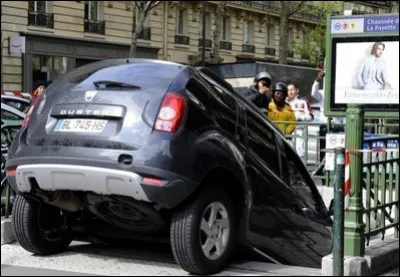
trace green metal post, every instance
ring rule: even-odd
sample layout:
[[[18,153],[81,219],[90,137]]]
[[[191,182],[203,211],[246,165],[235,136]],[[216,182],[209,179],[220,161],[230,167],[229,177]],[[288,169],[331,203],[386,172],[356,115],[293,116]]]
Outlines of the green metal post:
[[[342,147],[336,147],[335,150],[335,159],[334,182],[334,210],[333,233],[333,276],[343,276],[343,267],[344,245],[344,239],[343,235],[344,229],[344,201],[343,188],[344,184],[345,156],[345,149]]]
[[[364,256],[365,252],[365,240],[364,233],[365,225],[363,222],[363,211],[364,211],[362,195],[362,153],[358,152],[352,152],[352,150],[362,149],[363,139],[364,110],[362,106],[349,104],[346,113],[345,138],[346,151],[350,151],[350,176],[351,184],[349,209],[345,216],[344,231],[344,252],[346,256]]]

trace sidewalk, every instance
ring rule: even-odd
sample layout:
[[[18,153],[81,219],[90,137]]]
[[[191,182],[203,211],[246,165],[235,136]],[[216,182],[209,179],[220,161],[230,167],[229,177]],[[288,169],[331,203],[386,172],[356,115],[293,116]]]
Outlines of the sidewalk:
[[[1,262],[2,266],[42,269],[46,270],[97,275],[105,275],[118,276],[122,275],[131,276],[155,276],[159,275],[168,276],[190,276],[187,272],[182,270],[175,262],[171,252],[164,249],[138,249],[123,247],[117,247],[101,245],[96,245],[78,242],[73,242],[69,248],[64,252],[56,255],[46,256],[37,256],[26,251],[16,243],[9,244],[1,246]],[[321,269],[278,265],[266,263],[254,262],[240,262],[238,263],[233,263],[226,269],[215,276],[321,276]]]

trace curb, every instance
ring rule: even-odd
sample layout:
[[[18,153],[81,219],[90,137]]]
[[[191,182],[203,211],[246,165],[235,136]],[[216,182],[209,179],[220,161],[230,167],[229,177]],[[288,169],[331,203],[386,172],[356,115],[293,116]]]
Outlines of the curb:
[[[15,241],[14,233],[13,232],[11,222],[11,218],[6,218],[8,219],[2,218],[1,221],[1,245],[8,244],[9,244]]]
[[[399,266],[399,239],[385,238],[385,241],[375,242],[375,244],[366,248],[365,255],[364,257],[352,256],[344,256],[343,272],[345,276],[377,276]],[[322,261],[322,276],[332,276],[333,272],[333,263],[332,254],[324,257]]]
[[[371,276],[376,276],[390,270],[391,269],[399,266],[399,239],[393,239],[385,238],[385,240],[372,246],[368,246],[366,249],[366,253],[365,257],[367,261],[370,271]]]

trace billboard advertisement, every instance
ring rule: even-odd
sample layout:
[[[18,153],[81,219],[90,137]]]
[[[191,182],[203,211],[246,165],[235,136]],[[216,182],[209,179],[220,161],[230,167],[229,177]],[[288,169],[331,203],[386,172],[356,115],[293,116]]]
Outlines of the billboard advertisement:
[[[354,103],[359,104],[399,104],[399,41],[377,41],[376,38],[372,38],[373,41],[361,42],[338,41],[334,42],[336,56],[334,86],[334,104]]]
[[[332,116],[345,116],[347,106],[351,104],[363,106],[366,117],[398,117],[399,103],[399,51],[399,14],[384,14],[380,15],[337,16],[328,18],[328,28],[326,60],[327,67],[325,93],[325,115]]]

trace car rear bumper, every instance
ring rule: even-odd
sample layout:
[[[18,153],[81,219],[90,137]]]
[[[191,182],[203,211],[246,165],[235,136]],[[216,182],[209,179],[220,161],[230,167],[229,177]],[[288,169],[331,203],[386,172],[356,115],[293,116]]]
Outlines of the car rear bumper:
[[[81,191],[89,191],[103,195],[120,195],[132,197],[136,200],[150,202],[140,183],[142,178],[138,174],[126,171],[86,166],[67,165],[55,164],[37,164],[33,165],[23,165],[17,167],[15,178],[17,188],[19,192],[30,193],[34,178],[40,189],[48,191],[64,190]]]
[[[136,200],[148,202],[162,208],[173,208],[178,205],[188,197],[194,190],[199,185],[195,182],[177,174],[163,170],[145,167],[136,167],[135,170],[121,169],[108,167],[103,164],[83,165],[77,164],[77,159],[70,162],[47,162],[40,158],[34,163],[25,158],[15,158],[7,161],[6,168],[16,167],[15,176],[7,176],[14,190],[20,193],[30,193],[33,186],[37,185],[41,190],[49,191],[66,190],[92,192],[102,195],[119,195],[131,197]],[[150,184],[146,182],[144,178],[150,176],[154,179],[161,180],[156,184]]]

